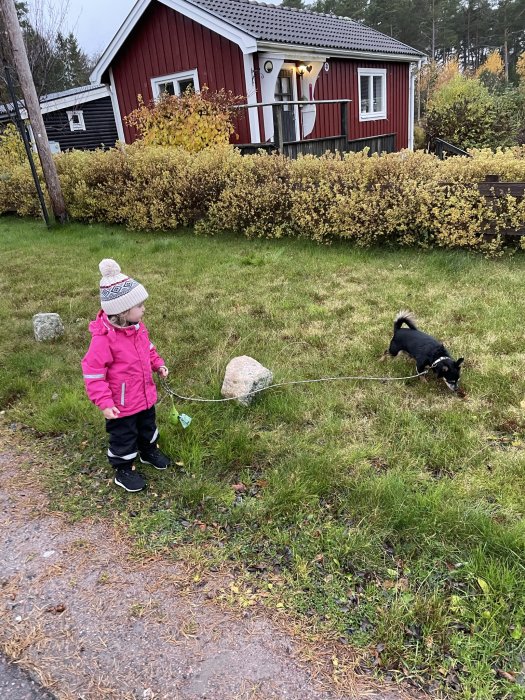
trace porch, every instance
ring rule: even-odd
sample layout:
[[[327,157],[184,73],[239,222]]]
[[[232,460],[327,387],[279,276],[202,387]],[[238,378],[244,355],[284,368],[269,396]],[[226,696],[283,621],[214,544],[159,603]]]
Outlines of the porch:
[[[396,150],[396,134],[392,133],[373,137],[356,139],[352,140],[349,133],[349,105],[353,100],[347,99],[332,100],[310,100],[271,102],[246,105],[238,105],[237,109],[246,110],[246,114],[251,109],[271,109],[273,128],[273,138],[267,142],[243,144],[236,145],[243,155],[256,153],[260,150],[271,152],[277,151],[290,158],[294,159],[301,155],[311,155],[320,156],[328,152],[354,152],[369,148],[371,153],[392,152]],[[317,109],[323,109],[324,105],[340,105],[339,133],[321,138],[290,139],[290,135],[296,135],[297,131],[302,134],[306,110],[311,114],[314,110],[314,120]],[[298,114],[298,125],[293,125],[294,114]]]

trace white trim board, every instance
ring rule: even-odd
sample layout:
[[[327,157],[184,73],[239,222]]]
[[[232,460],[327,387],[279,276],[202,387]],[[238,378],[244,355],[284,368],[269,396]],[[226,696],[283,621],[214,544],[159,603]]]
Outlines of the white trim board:
[[[418,60],[418,56],[412,56],[401,54],[394,54],[366,51],[338,49],[326,47],[304,46],[266,41],[258,41],[258,51],[285,53],[288,59],[307,60],[326,60],[321,56],[348,58],[360,60],[372,60],[384,62],[413,62]],[[308,59],[304,58],[309,55]]]
[[[253,54],[243,54],[243,63],[247,104],[252,105],[257,103],[257,96]],[[261,139],[260,132],[259,113],[257,108],[247,109],[251,143],[258,143]]]
[[[88,102],[111,96],[110,90],[106,85],[91,91],[79,92],[65,97],[47,101],[40,104],[41,113],[45,114],[65,109],[79,107]],[[27,110],[21,109],[21,117],[27,120]]]
[[[118,137],[121,142],[125,143],[125,136],[124,132],[122,119],[119,102],[114,79],[113,70],[110,66],[109,71],[110,88],[109,86],[114,116],[115,121],[117,130]]]

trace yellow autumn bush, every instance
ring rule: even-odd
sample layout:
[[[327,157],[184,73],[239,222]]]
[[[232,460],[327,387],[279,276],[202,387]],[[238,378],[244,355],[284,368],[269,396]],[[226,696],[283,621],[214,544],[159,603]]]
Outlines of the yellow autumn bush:
[[[9,173],[12,168],[25,162],[26,158],[25,148],[21,137],[15,125],[10,122],[0,134],[0,175]]]
[[[492,152],[487,149],[473,150],[471,158],[454,157],[443,161],[421,151],[368,156],[366,152],[291,159],[263,152],[245,157],[230,145],[213,146],[191,153],[183,148],[151,146],[138,142],[130,146],[121,145],[108,151],[71,151],[55,156],[70,216],[81,221],[121,223],[134,230],[172,230],[182,226],[194,226],[197,233],[218,234],[223,231],[239,233],[249,237],[302,237],[320,242],[347,239],[364,246],[385,243],[477,249],[489,254],[499,254],[505,247],[503,230],[525,227],[525,203],[512,196],[487,198],[479,194],[476,184],[490,174],[499,175],[502,181],[525,181],[525,146]],[[0,180],[0,213],[14,211],[21,215],[39,215],[38,203],[28,165],[14,165]]]
[[[37,216],[40,210],[36,195],[36,191],[27,161],[24,144],[15,125],[10,123],[0,134],[0,213],[14,212],[22,216]]]
[[[196,232],[210,234],[220,231],[240,232],[249,237],[281,237],[292,233],[292,222],[289,204],[290,196],[290,161],[283,156],[263,154],[245,157],[236,152],[236,166],[215,200],[210,202],[206,215],[196,226]]]
[[[243,98],[223,89],[217,92],[210,92],[206,85],[198,92],[188,90],[180,96],[164,94],[157,100],[146,104],[139,95],[139,107],[126,117],[127,123],[137,131],[141,140],[147,145],[180,147],[190,152],[196,152],[214,145],[225,145],[229,143],[230,137],[235,131],[234,122],[237,114],[233,107],[244,102]]]

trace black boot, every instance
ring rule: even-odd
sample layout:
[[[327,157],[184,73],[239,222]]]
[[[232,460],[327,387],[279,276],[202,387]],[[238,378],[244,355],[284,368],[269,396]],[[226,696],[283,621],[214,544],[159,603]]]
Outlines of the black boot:
[[[171,460],[157,447],[153,447],[150,451],[141,453],[140,456],[140,461],[145,464],[149,464],[153,466],[159,470],[164,470],[171,465]]]
[[[114,479],[114,483],[129,492],[138,492],[142,490],[146,487],[146,482],[140,473],[130,467],[124,467],[126,468],[117,469],[116,474]]]

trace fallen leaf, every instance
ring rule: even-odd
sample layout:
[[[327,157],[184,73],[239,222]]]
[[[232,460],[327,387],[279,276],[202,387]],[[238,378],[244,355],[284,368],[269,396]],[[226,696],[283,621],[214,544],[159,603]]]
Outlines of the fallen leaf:
[[[485,580],[481,578],[477,578],[478,585],[479,585],[485,595],[488,595],[490,590],[488,584]]]
[[[54,606],[48,606],[45,610],[45,612],[56,614],[59,614],[65,611],[66,608],[64,604],[58,604]]]
[[[497,672],[499,676],[511,682],[515,682],[516,680],[515,676],[511,673],[507,672],[502,669],[497,669]]]

